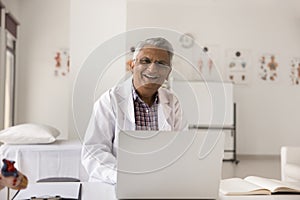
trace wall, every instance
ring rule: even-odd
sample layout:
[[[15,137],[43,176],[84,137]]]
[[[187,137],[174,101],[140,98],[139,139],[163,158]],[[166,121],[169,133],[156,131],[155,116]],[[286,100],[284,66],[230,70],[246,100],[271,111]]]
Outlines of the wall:
[[[86,1],[76,0],[72,0],[71,3],[70,46],[72,72],[71,71],[70,94],[69,100],[70,104],[69,121],[69,126],[70,138],[75,138],[79,136],[83,137],[85,130],[91,114],[92,104],[86,105],[87,102],[92,103],[96,97],[90,95],[86,95],[84,92],[93,90],[94,85],[88,85],[89,77],[86,78],[86,90],[81,94],[79,94],[78,98],[73,99],[73,91],[78,77],[82,72],[85,62],[94,51],[96,49],[101,49],[101,45],[116,35],[122,33],[126,30],[126,1],[122,0],[92,0]],[[114,62],[114,66],[109,69],[105,74],[100,83],[101,90],[100,93],[116,84],[116,80],[123,76],[125,67],[125,62],[119,59],[120,62]],[[106,52],[112,52],[119,49],[114,48],[126,48],[123,40],[122,43],[117,46],[109,46],[103,54],[96,55],[96,59],[106,58]],[[92,63],[96,69],[95,74],[97,70],[103,71],[108,68],[102,62],[98,60]],[[76,106],[77,110],[74,110],[73,102],[83,103],[82,105]],[[74,116],[79,116],[80,120],[74,121]],[[90,71],[90,76],[94,75],[94,71]]]
[[[183,32],[192,33],[199,44],[203,46],[209,44],[217,46],[220,54],[217,64],[222,71],[225,64],[225,50],[234,48],[250,50],[252,67],[249,72],[252,78],[248,85],[235,85],[234,90],[234,100],[237,104],[237,148],[238,154],[279,154],[281,145],[300,145],[299,123],[300,115],[300,107],[298,106],[300,98],[300,86],[290,86],[288,74],[290,70],[288,66],[290,58],[296,56],[300,57],[300,2],[295,0],[282,1],[278,0],[254,0],[250,1],[244,0],[229,0],[225,1],[217,0],[204,0],[200,1],[188,0],[183,2],[178,0],[172,1],[144,0],[142,1],[128,0],[127,29],[151,26],[168,28]],[[283,63],[280,69],[281,80],[276,83],[263,83],[258,80],[257,70],[258,66],[258,58],[261,53],[275,53],[281,59],[277,61]]]
[[[17,88],[17,123],[28,122],[35,122],[46,123],[59,128],[63,133],[63,138],[78,136],[73,122],[72,103],[72,95],[73,85],[83,63],[93,50],[113,36],[126,30],[139,27],[152,26],[170,28],[179,31],[192,33],[200,44],[213,44],[217,46],[220,52],[220,58],[217,64],[222,68],[225,61],[224,55],[226,49],[233,48],[250,49],[253,67],[251,71],[253,77],[250,83],[244,86],[238,84],[234,89],[234,99],[237,103],[238,113],[238,154],[279,154],[280,145],[299,145],[300,138],[298,124],[300,109],[297,105],[300,99],[299,87],[291,87],[288,83],[288,78],[284,78],[278,83],[270,84],[259,82],[257,77],[256,66],[258,55],[265,52],[275,53],[280,56],[280,63],[288,63],[290,56],[299,56],[300,30],[300,2],[296,0],[282,1],[278,0],[248,1],[230,0],[226,1],[216,0],[188,0],[183,3],[179,0],[168,1],[148,0],[128,0],[128,2],[121,0],[91,0],[87,2],[76,0],[41,0],[12,1],[2,1],[11,11],[16,10],[16,17],[20,22],[20,28]],[[53,75],[55,62],[54,57],[57,50],[70,47],[71,61],[71,73],[66,77],[57,77]],[[108,88],[115,83],[115,76],[122,76],[122,69],[116,74],[107,76],[100,87]],[[83,126],[87,123],[90,109],[83,107],[81,111],[84,117]],[[288,66],[283,66],[280,72],[282,76],[287,77],[288,71]]]
[[[27,0],[18,2],[20,10],[19,17],[20,26],[19,31],[19,55],[17,75],[17,123],[31,122],[51,125],[59,129],[62,134],[59,138],[67,138],[68,134],[69,92],[69,87],[70,75],[63,77],[54,75],[55,65],[55,59],[56,51],[69,48],[70,0]]]
[[[73,138],[78,136],[73,122],[72,101],[72,96],[73,84],[75,81],[82,64],[91,52],[103,42],[109,39],[114,35],[121,33],[125,31],[126,17],[126,1],[120,0],[106,1],[108,0],[94,0],[87,2],[76,0],[46,0],[42,1],[36,0],[28,0],[24,1],[2,1],[6,5],[10,5],[9,9],[14,10],[18,10],[16,17],[20,22],[18,43],[17,74],[17,83],[16,124],[29,122],[48,124],[58,128],[62,134],[59,138]],[[56,51],[69,49],[71,57],[71,62],[70,73],[63,77],[54,75]],[[100,93],[116,83],[110,71],[102,82]],[[86,108],[82,108],[85,113],[83,116],[85,126],[91,113]],[[119,73],[114,73],[116,78],[123,75],[124,71],[123,66]],[[116,61],[114,65],[121,62],[124,66],[124,61]]]

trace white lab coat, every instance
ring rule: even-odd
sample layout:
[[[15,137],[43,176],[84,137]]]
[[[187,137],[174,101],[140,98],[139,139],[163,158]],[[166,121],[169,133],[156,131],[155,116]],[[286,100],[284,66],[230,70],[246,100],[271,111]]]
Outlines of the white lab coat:
[[[130,78],[123,83],[114,87],[106,92],[95,102],[93,112],[85,135],[82,153],[82,163],[90,176],[89,181],[99,181],[114,184],[116,183],[116,162],[118,142],[118,134],[120,130],[135,130],[135,124],[134,107],[132,95],[132,78]],[[182,130],[187,129],[187,122],[184,120],[183,115],[178,99],[173,93],[166,89],[160,88],[158,91],[159,100],[158,111],[158,120],[159,130]]]

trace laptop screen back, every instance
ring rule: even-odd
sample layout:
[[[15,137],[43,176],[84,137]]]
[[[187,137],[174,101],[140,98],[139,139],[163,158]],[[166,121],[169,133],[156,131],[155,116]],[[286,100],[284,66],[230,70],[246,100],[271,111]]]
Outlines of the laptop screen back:
[[[194,130],[192,131],[184,131],[180,132],[170,131],[121,131],[119,137],[119,145],[117,157],[118,164],[117,183],[116,193],[118,199],[149,199],[153,198],[168,199],[175,198],[196,199],[216,199],[218,196],[219,184],[221,177],[221,169],[224,152],[224,133],[219,130]]]

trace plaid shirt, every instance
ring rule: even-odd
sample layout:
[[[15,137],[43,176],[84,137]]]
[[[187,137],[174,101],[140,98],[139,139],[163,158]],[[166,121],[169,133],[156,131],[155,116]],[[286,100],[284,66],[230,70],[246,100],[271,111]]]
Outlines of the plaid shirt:
[[[150,107],[140,98],[136,91],[134,87],[132,87],[132,92],[134,105],[135,117],[135,122],[136,130],[158,130],[158,94],[156,94],[155,100],[152,106]]]

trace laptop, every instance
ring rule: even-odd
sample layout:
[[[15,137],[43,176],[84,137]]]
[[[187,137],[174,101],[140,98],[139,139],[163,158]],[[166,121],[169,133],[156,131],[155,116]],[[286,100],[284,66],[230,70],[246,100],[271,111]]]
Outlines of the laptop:
[[[223,154],[224,156],[224,133],[220,130],[190,130],[188,131],[121,131],[118,138],[119,145],[117,157],[118,172],[117,173],[116,196],[119,199],[217,199],[219,195],[219,185],[221,177]]]

